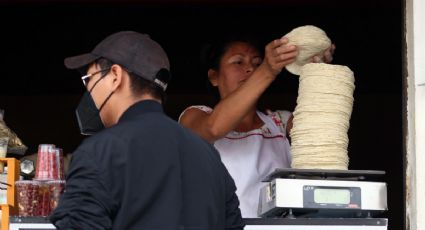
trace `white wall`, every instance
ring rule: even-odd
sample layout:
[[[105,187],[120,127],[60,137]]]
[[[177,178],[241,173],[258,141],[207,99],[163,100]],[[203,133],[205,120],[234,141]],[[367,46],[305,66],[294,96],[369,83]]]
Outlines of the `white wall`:
[[[406,0],[407,57],[408,79],[407,117],[408,122],[407,126],[408,130],[407,142],[407,159],[406,184],[407,188],[406,192],[407,212],[407,229],[414,230],[425,230],[425,0]]]

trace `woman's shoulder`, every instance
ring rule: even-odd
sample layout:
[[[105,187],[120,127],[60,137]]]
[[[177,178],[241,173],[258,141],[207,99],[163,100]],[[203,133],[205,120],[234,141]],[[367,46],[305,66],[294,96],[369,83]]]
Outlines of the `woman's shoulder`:
[[[206,113],[210,113],[214,110],[210,107],[205,105],[194,105],[187,107],[180,115],[178,119],[178,121],[179,123],[181,119],[184,115],[185,114],[189,111],[191,110],[195,110],[202,111]]]

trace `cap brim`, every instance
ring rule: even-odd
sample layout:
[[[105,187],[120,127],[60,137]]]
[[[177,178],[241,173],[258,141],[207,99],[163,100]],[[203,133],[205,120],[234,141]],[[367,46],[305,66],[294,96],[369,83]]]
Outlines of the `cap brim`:
[[[84,54],[76,56],[65,58],[64,61],[65,66],[69,69],[78,69],[96,61],[99,57],[99,56],[89,53],[85,54]]]

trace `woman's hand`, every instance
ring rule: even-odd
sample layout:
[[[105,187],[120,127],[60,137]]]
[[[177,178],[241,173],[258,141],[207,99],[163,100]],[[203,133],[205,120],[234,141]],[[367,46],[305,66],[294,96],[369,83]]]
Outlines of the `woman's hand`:
[[[288,45],[288,39],[284,37],[283,38],[275,40],[266,45],[265,52],[265,56],[263,61],[260,67],[266,68],[274,77],[281,72],[282,68],[294,61],[298,53],[297,47],[293,45]]]

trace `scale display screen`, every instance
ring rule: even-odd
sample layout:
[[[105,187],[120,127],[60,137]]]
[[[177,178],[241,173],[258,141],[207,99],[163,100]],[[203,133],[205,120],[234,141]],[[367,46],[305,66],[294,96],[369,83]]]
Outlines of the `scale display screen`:
[[[361,189],[358,187],[345,187],[327,186],[305,185],[303,188],[303,208],[312,208],[335,209],[361,209]]]
[[[329,204],[349,204],[350,202],[350,190],[346,189],[336,189],[322,188],[318,188],[314,190],[314,202],[316,203]]]

